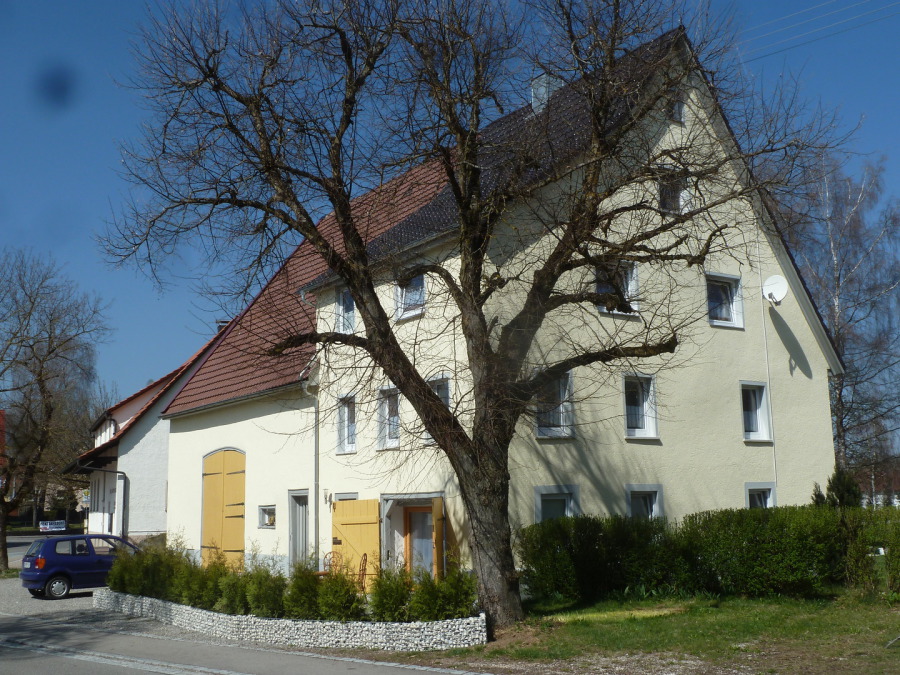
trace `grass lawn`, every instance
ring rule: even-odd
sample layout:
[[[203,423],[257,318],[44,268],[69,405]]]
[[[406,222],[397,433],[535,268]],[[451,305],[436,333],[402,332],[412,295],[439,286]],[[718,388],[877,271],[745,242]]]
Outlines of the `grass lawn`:
[[[448,667],[495,672],[536,673],[631,673],[900,673],[900,639],[889,648],[886,644],[900,636],[900,606],[890,607],[886,602],[847,594],[831,600],[751,599],[738,598],[617,602],[607,602],[573,611],[534,611],[525,624],[500,634],[497,641],[480,648],[446,652],[422,662]]]
[[[19,569],[8,569],[8,570],[0,572],[0,579],[19,578]]]

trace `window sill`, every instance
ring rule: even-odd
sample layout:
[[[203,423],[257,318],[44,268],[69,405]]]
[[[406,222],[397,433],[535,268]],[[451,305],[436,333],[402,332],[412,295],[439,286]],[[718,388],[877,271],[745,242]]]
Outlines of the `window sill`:
[[[740,330],[744,330],[744,325],[741,323],[720,321],[711,319],[707,321],[711,327]]]
[[[541,441],[564,440],[571,440],[575,439],[575,435],[573,431],[569,431],[556,433],[548,433],[539,431],[535,431],[535,439]]]
[[[403,313],[396,316],[394,320],[398,323],[405,322],[410,320],[419,318],[424,315],[424,307],[416,309],[407,311]]]
[[[380,452],[385,451],[398,450],[401,444],[397,443],[392,445],[385,445],[379,446],[376,450]]]
[[[630,313],[622,312],[614,310],[610,311],[598,306],[598,313],[603,316],[609,316],[622,319],[635,320],[640,319],[640,306],[633,306],[634,312]]]
[[[654,444],[661,444],[661,437],[657,434],[648,434],[646,435],[627,435],[623,438],[629,442],[639,442],[643,441],[650,442]]]
[[[275,525],[262,525],[258,526],[258,529],[272,530],[276,529]]]
[[[770,438],[746,438],[746,437],[742,439],[746,445],[772,445],[774,442],[774,440]]]
[[[351,449],[337,449],[335,454],[340,456],[341,455],[350,455],[357,454],[357,450],[355,447]]]

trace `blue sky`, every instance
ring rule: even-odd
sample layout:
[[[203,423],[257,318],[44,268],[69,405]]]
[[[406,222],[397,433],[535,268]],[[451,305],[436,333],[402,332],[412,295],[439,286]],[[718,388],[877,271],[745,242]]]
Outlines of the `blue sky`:
[[[137,0],[0,0],[0,203],[0,247],[25,246],[37,253],[52,254],[81,289],[98,293],[111,303],[108,316],[115,333],[99,348],[99,377],[124,397],[180,365],[212,335],[217,314],[209,312],[187,283],[176,281],[162,293],[133,268],[114,269],[104,259],[94,239],[121,204],[129,188],[118,173],[118,142],[135,137],[144,115],[138,93],[116,84],[127,80],[134,67],[128,46],[145,14],[145,4]],[[854,146],[859,152],[888,155],[887,192],[900,196],[900,2],[893,0],[762,0],[734,3],[716,2],[718,9],[732,5],[743,32],[741,48],[748,72],[769,82],[787,71],[800,77],[806,97],[828,109],[839,109],[847,129],[863,121]]]

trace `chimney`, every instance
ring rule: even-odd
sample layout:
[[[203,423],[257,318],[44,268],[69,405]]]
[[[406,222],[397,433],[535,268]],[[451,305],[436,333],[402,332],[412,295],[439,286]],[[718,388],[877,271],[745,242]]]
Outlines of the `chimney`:
[[[535,113],[542,111],[546,106],[552,94],[564,84],[562,80],[548,73],[544,73],[534,78],[531,83],[532,93],[532,108]]]

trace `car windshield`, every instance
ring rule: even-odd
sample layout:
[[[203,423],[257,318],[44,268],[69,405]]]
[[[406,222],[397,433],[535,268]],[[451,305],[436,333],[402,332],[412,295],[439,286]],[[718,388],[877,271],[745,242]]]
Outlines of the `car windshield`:
[[[45,540],[38,540],[33,542],[32,542],[29,548],[25,554],[27,556],[35,556],[39,554],[43,545]]]

